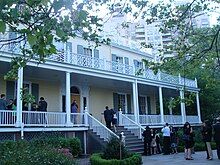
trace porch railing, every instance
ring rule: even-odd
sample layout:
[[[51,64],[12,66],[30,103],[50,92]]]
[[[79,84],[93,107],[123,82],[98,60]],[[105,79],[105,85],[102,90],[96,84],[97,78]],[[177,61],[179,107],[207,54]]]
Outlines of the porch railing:
[[[136,136],[140,139],[142,139],[142,132],[144,131],[144,127],[143,127],[139,124],[134,121],[125,115],[119,112],[119,124],[123,126],[129,130],[130,131]]]
[[[28,111],[23,111],[22,114],[22,119],[25,127],[26,126],[65,126],[66,124],[66,113],[58,112],[46,112]]]
[[[16,116],[17,112],[12,110],[0,110],[0,125],[3,126],[15,126],[16,120]]]
[[[88,113],[87,111],[86,113],[88,117],[88,120],[89,128],[93,130],[95,132],[102,138],[105,140],[103,141],[107,141],[112,137],[120,138],[116,135],[116,134],[109,129],[99,121]]]
[[[71,113],[71,123],[72,121],[73,125],[78,126],[87,125],[85,117],[86,114],[84,113]]]
[[[161,115],[139,115],[139,123],[142,125],[147,125],[145,124],[149,125],[153,125],[157,124],[155,125],[161,124]]]
[[[68,50],[66,51],[58,52],[57,54],[51,55],[48,59],[59,62],[63,62],[83,67],[96,69],[119,73],[129,75],[140,77],[147,79],[165,82],[167,83],[171,83],[177,85],[184,85],[190,87],[197,87],[197,85],[196,81],[176,76],[171,75],[161,72],[160,72],[155,75],[152,70],[148,69],[144,69],[142,74],[136,74],[136,72],[134,66],[121,63],[120,62],[110,61],[103,59],[92,57],[88,55],[84,55],[80,54],[72,53]],[[18,55],[21,54],[20,47],[20,43],[16,44],[12,44],[4,46],[2,46],[0,51],[5,52],[13,53]],[[4,35],[0,35],[0,39],[3,38],[5,39],[9,37],[9,36],[10,35],[6,34]]]
[[[182,116],[178,115],[164,115],[164,120],[166,123],[175,124],[182,124]]]
[[[199,123],[200,121],[199,120],[199,116],[186,116],[186,121],[188,121],[188,122],[193,124],[194,123]]]

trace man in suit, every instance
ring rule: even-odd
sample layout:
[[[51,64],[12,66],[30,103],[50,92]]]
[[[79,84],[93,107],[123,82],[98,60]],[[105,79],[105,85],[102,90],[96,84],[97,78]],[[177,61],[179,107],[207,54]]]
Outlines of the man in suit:
[[[216,124],[213,125],[214,135],[214,139],[216,143],[217,153],[218,159],[220,159],[220,117],[219,117],[215,120],[217,120]]]
[[[5,94],[1,94],[0,103],[0,110],[6,110],[7,108],[7,100],[6,102]]]
[[[45,97],[40,97],[39,105],[38,106],[38,110],[42,112],[47,112],[47,103],[44,98]],[[47,124],[48,123],[47,119],[48,121],[47,116],[47,114],[45,113],[41,113],[40,116],[40,120],[38,119],[40,124]]]
[[[104,116],[106,124],[106,127],[110,129],[111,129],[111,123],[113,119],[113,113],[109,108],[108,106],[104,107],[106,108],[104,112]]]

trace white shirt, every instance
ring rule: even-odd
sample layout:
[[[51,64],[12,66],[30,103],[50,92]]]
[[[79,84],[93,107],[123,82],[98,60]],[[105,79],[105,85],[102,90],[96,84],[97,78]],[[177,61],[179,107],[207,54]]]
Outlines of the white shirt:
[[[161,132],[163,133],[163,137],[164,136],[170,137],[170,129],[167,125],[166,127],[162,128]]]

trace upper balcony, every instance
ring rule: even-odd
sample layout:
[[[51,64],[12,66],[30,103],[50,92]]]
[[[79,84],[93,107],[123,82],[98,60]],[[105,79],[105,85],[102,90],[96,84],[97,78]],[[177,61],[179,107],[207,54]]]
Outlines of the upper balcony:
[[[129,65],[113,61],[109,61],[105,59],[97,58],[86,55],[71,53],[67,50],[68,51],[60,52],[57,54],[52,55],[47,59],[50,61],[69,64],[80,67],[87,68],[88,68],[94,71],[97,70],[106,72],[111,73],[117,73],[121,75],[131,76],[132,78],[136,77],[137,78],[141,78],[142,81],[149,81],[157,82],[169,85],[169,84],[178,87],[185,86],[187,87],[196,89],[197,88],[197,84],[196,80],[192,80],[184,78],[183,77],[170,75],[162,72],[159,72],[156,74],[151,70],[147,68],[138,68],[133,65]],[[21,55],[19,44],[15,45],[9,45],[3,46],[0,50],[1,55],[10,55],[17,56]]]

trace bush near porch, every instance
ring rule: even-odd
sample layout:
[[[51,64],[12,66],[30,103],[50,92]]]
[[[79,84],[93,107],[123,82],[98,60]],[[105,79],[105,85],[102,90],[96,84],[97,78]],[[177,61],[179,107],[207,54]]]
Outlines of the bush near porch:
[[[120,143],[120,140],[116,138],[112,137],[109,141],[103,153],[99,153],[93,154],[90,158],[91,165],[141,165],[142,163],[142,159],[141,155],[137,154],[129,154],[125,146]],[[121,156],[121,160],[120,159]],[[121,155],[120,154],[121,152]]]
[[[29,142],[24,140],[15,142],[13,141],[9,141],[1,142],[0,145],[0,164],[3,165],[11,165],[9,164],[18,165],[51,165],[74,165],[75,163],[73,156],[78,156],[76,155],[80,154],[81,149],[79,139],[75,138],[67,139],[62,138],[59,138],[55,139],[49,139],[46,141],[42,141],[42,139],[38,139]],[[73,154],[70,153],[69,150],[72,151]]]

